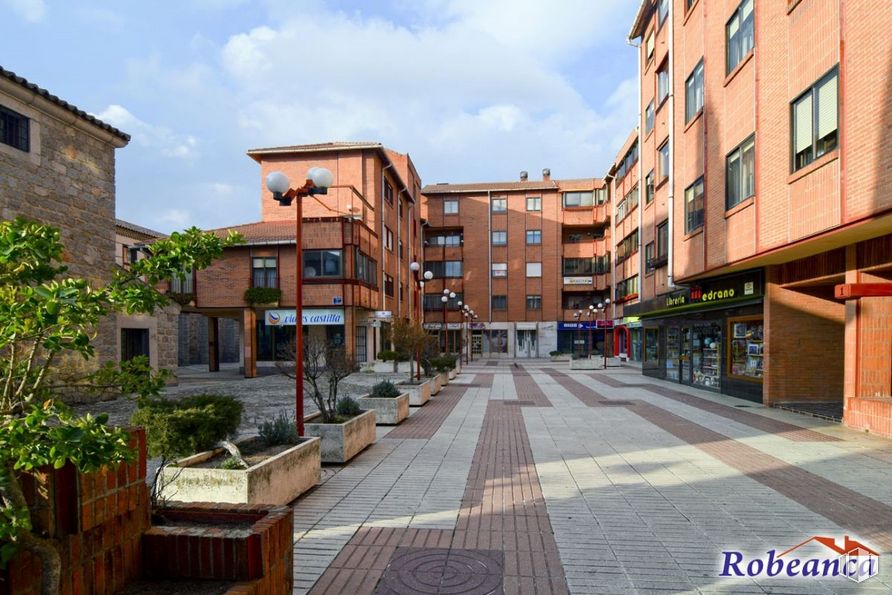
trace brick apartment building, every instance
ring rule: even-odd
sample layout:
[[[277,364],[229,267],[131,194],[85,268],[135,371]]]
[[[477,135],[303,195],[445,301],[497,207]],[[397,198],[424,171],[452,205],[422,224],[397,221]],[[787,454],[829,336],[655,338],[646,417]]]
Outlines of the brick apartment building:
[[[892,13],[884,2],[841,2],[837,0],[756,1],[648,0],[642,2],[629,38],[640,47],[639,183],[647,197],[639,215],[645,274],[641,282],[640,303],[624,313],[639,315],[644,327],[644,373],[765,402],[845,402],[846,424],[892,436],[892,233],[892,170],[889,157],[892,93],[892,40],[879,32],[892,25]]]
[[[421,255],[419,208],[420,179],[410,158],[375,143],[354,142],[276,147],[247,151],[260,166],[261,221],[215,230],[223,235],[229,228],[242,234],[247,243],[227,250],[222,258],[208,268],[194,275],[190,311],[208,317],[208,359],[211,370],[218,369],[222,346],[218,320],[224,318],[239,320],[241,356],[245,377],[254,377],[258,362],[273,362],[295,337],[295,203],[282,208],[263,184],[270,171],[283,171],[295,187],[302,185],[310,167],[325,167],[334,174],[334,183],[326,195],[304,198],[301,246],[303,261],[303,327],[306,339],[317,338],[343,347],[360,362],[370,360],[384,346],[389,322],[393,317],[416,318],[414,283],[408,264]],[[277,288],[282,292],[277,304],[248,304],[245,291],[253,287]]]
[[[600,179],[553,180],[546,168],[540,181],[529,180],[525,171],[516,182],[426,185],[422,190],[424,225],[424,268],[435,276],[424,288],[425,326],[434,332],[443,332],[444,312],[449,350],[461,351],[462,320],[457,301],[469,304],[479,318],[469,326],[472,353],[490,357],[544,358],[553,350],[589,352],[589,340],[599,353],[607,339],[609,349],[613,338],[597,315],[580,320],[573,315],[610,296],[610,217],[607,185]],[[457,297],[443,306],[441,298],[443,289],[454,291]]]

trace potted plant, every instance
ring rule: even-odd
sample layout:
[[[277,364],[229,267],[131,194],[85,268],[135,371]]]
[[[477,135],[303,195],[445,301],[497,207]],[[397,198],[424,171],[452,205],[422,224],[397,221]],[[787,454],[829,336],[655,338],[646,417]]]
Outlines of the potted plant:
[[[258,306],[267,306],[278,307],[281,297],[281,291],[279,288],[261,287],[251,287],[245,290],[244,297],[246,303],[253,307]]]
[[[398,389],[394,384],[387,380],[383,380],[373,386],[371,392],[367,395],[358,399],[360,406],[375,410],[377,423],[381,425],[396,425],[409,416],[409,394]]]
[[[435,343],[436,339],[424,330],[420,323],[407,323],[399,325],[395,323],[391,330],[392,343],[404,352],[412,355],[408,358],[411,362],[418,354],[422,354]],[[439,391],[439,386],[434,387],[433,379],[421,377],[421,372],[423,357],[422,361],[414,362],[415,366],[410,366],[408,378],[398,383],[398,388],[402,391],[409,393],[410,401],[410,406],[422,406],[429,400],[432,395]]]
[[[438,360],[436,340],[432,335],[421,350],[421,358],[419,363],[423,371],[424,377],[428,378],[430,383],[431,396],[435,396],[442,389],[444,385],[441,374],[436,368],[436,364]]]
[[[570,361],[570,355],[558,350],[554,350],[549,353],[551,361]]]
[[[434,367],[438,373],[438,376],[440,380],[441,386],[445,386],[449,384],[450,376],[450,372],[454,367],[454,363],[450,356],[442,355],[434,359],[433,363]]]

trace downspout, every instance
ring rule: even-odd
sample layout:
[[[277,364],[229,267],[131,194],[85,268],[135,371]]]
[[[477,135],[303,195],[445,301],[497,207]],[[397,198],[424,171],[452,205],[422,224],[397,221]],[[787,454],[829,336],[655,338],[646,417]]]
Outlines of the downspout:
[[[488,223],[487,234],[488,260],[490,271],[488,275],[488,302],[487,306],[488,310],[488,318],[490,325],[492,322],[492,267],[492,230],[491,232],[492,224],[492,191],[487,191],[487,197]]]
[[[674,237],[675,233],[674,212],[674,165],[675,157],[674,138],[675,122],[674,99],[674,6],[670,6],[668,24],[669,28],[668,59],[669,82],[669,134],[668,138],[669,150],[669,166],[668,195],[667,199],[668,207],[668,228],[669,234],[668,249],[667,288],[673,290],[676,286],[674,280]]]
[[[386,268],[385,257],[386,251],[385,247],[386,239],[386,219],[385,215],[386,211],[384,194],[385,190],[386,179],[385,172],[394,166],[391,162],[382,168],[382,174],[380,192],[381,190],[381,212],[380,235],[381,241],[379,242],[380,248],[382,268],[382,275],[386,275]],[[387,310],[387,298],[385,288],[386,283],[383,277],[380,289],[382,300],[382,310]],[[382,345],[384,340],[382,336]]]
[[[611,300],[610,309],[612,319],[615,319],[615,311],[616,307],[615,300],[616,273],[615,256],[616,252],[615,247],[615,226],[616,222],[613,210],[614,197],[611,188],[611,182],[615,179],[615,175],[609,173],[605,176],[605,180],[608,197],[607,203],[610,215],[610,223],[609,227],[610,235],[610,252],[609,256],[610,270],[610,287],[608,291],[608,296]]]
[[[643,230],[644,219],[643,215],[646,205],[646,189],[644,185],[644,177],[642,164],[643,148],[643,130],[642,121],[643,117],[642,106],[642,91],[641,87],[642,71],[641,44],[627,39],[627,43],[638,51],[637,68],[638,72],[637,81],[637,93],[638,107],[636,128],[638,132],[637,139],[639,153],[637,166],[638,172],[637,180],[638,192],[638,223],[639,235],[638,239],[639,279],[639,305],[642,301],[641,297],[643,293],[644,279],[646,268],[646,263],[643,248],[644,228]],[[645,199],[645,205],[641,204],[641,199]]]
[[[397,281],[398,287],[396,291],[397,295],[397,311],[399,316],[402,317],[402,304],[406,297],[402,293],[403,284],[402,283],[402,271],[403,258],[400,252],[400,247],[402,240],[402,227],[405,217],[401,217],[402,197],[403,193],[407,194],[407,188],[404,187],[397,195],[397,235],[396,240],[397,244],[396,248],[397,258]],[[406,204],[406,211],[408,211],[408,201]],[[399,299],[401,295],[404,299]]]

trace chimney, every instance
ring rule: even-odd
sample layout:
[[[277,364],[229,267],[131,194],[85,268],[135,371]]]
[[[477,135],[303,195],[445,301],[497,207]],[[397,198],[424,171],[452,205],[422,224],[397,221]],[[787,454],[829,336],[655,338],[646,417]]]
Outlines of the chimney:
[[[551,172],[549,168],[544,168],[542,171],[542,175],[543,181],[550,181],[551,179]]]
[[[528,173],[526,170],[522,170],[521,172],[520,170],[520,181],[525,183],[528,179]]]

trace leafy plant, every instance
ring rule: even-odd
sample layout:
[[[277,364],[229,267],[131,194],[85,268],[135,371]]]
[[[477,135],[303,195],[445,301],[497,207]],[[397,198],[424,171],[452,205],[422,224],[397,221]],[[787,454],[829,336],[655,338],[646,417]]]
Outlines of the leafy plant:
[[[241,460],[233,456],[229,456],[220,463],[219,468],[229,470],[234,470],[245,469],[244,465]]]
[[[393,383],[387,380],[383,380],[374,385],[371,390],[370,396],[374,398],[394,398],[399,397],[401,393]]]
[[[190,293],[168,293],[169,298],[182,306],[189,305],[194,299],[194,294]]]
[[[354,417],[360,414],[362,410],[358,402],[354,399],[348,396],[346,396],[339,399],[336,408],[337,415],[343,418],[349,418]]]
[[[148,453],[153,457],[158,456],[168,459],[182,457],[213,448],[222,440],[229,437],[235,433],[240,423],[244,404],[231,396],[204,394],[175,399],[161,398],[142,400],[131,418],[131,424],[145,427]]]
[[[278,302],[281,297],[281,291],[279,288],[261,287],[252,287],[247,289],[244,294],[244,301],[250,305],[265,304],[270,304]]]
[[[290,444],[297,444],[299,441],[294,417],[280,412],[275,418],[264,420],[259,426],[258,431],[260,439],[268,446],[272,446]]]
[[[61,561],[57,541],[35,534],[19,475],[49,465],[60,468],[69,463],[85,473],[132,459],[133,455],[126,431],[108,427],[105,415],[76,417],[53,397],[77,391],[92,392],[133,393],[141,400],[155,397],[164,385],[165,373],[153,373],[145,357],[119,365],[109,364],[98,369],[79,368],[71,355],[87,361],[94,357],[94,340],[100,320],[113,312],[148,314],[169,304],[169,298],[154,289],[171,278],[183,278],[183,271],[205,269],[227,247],[241,241],[235,234],[224,239],[193,228],[157,241],[147,248],[148,256],[114,272],[111,282],[95,287],[85,279],[68,277],[58,229],[22,218],[0,222],[0,462],[0,558],[8,560],[19,547],[31,551],[40,559],[43,567],[41,589],[45,595],[59,592]]]
[[[554,350],[549,352],[549,355],[553,357],[559,356],[564,354],[560,351],[558,350]]]
[[[304,342],[303,364],[304,390],[309,396],[321,414],[323,423],[336,423],[339,386],[341,381],[358,369],[355,360],[347,355],[346,351],[343,347],[330,345],[325,339],[313,337]],[[280,372],[291,378],[295,378],[294,354],[296,349],[293,342],[280,352],[280,359],[277,363]]]
[[[377,353],[377,359],[385,362],[390,361],[397,361],[398,355],[396,351],[390,350],[383,350]]]

